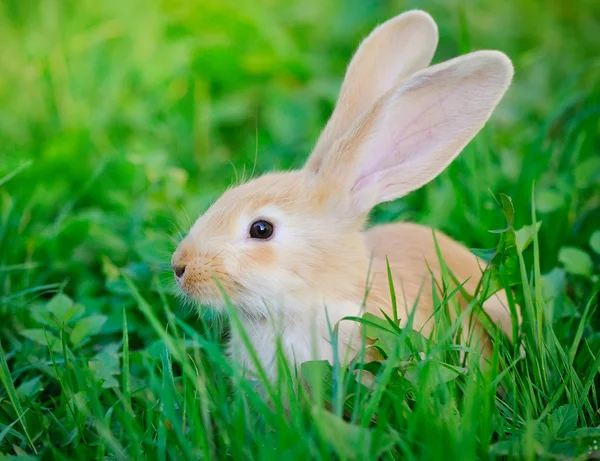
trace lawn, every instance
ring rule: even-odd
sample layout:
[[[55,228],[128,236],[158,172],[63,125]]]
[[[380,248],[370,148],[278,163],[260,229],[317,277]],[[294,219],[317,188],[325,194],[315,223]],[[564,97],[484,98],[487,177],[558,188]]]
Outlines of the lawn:
[[[600,457],[600,322],[599,307],[600,264],[600,3],[595,0],[508,1],[244,0],[161,1],[155,0],[54,0],[43,2],[4,0],[0,10],[0,459],[483,459],[554,459]],[[479,370],[476,354],[464,365],[450,333],[429,340],[385,322],[369,326],[369,334],[389,356],[386,361],[355,365],[380,371],[378,385],[367,390],[340,364],[306,363],[297,372],[307,385],[285,378],[274,384],[246,380],[226,356],[222,345],[230,324],[225,318],[183,304],[174,292],[169,258],[182,235],[219,194],[242,176],[301,166],[333,108],[347,62],[361,39],[377,24],[411,7],[427,10],[439,24],[440,40],[434,63],[480,48],[505,51],[515,65],[514,83],[488,125],[440,177],[411,195],[375,209],[372,222],[411,221],[432,225],[493,260],[495,279],[511,287],[525,319],[518,344],[511,345],[498,335],[491,369]],[[441,315],[453,304],[450,282],[437,297]]]

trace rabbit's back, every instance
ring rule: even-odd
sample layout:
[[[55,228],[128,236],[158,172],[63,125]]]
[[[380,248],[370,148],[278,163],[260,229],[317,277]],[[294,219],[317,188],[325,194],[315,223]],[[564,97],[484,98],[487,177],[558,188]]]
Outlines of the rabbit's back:
[[[386,257],[389,262],[397,297],[398,315],[401,319],[406,319],[413,306],[417,306],[414,318],[414,328],[428,334],[434,322],[431,318],[433,311],[432,274],[440,287],[442,279],[442,270],[436,247],[436,241],[444,262],[460,284],[464,282],[464,290],[471,295],[475,292],[487,263],[478,258],[463,245],[436,229],[435,240],[433,230],[429,227],[412,223],[395,223],[377,226],[365,232],[366,243],[373,256],[372,269],[372,302],[367,301],[367,307],[377,314],[381,305],[390,306],[390,295],[387,271]],[[505,292],[501,291],[486,301],[483,306],[491,319],[501,327],[510,338],[512,334],[512,324]],[[465,300],[457,293],[462,305],[466,304]]]

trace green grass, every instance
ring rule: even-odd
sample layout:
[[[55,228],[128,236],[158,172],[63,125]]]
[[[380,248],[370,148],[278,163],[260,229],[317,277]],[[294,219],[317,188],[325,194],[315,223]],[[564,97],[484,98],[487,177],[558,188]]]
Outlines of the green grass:
[[[29,1],[6,0],[0,4],[0,341],[0,459],[203,459],[392,459],[564,458],[599,454],[600,317],[598,313],[600,242],[600,65],[598,58],[600,6],[595,0],[534,2],[308,0],[301,2],[250,1]],[[391,322],[365,318],[365,330],[388,357],[383,363],[355,365],[380,372],[377,387],[366,390],[339,364],[308,363],[298,370],[308,384],[302,388],[282,361],[285,378],[272,386],[245,380],[223,353],[224,321],[179,305],[171,290],[168,256],[193,219],[240,174],[301,165],[333,107],[345,66],[361,37],[383,20],[414,6],[430,11],[441,28],[436,62],[479,48],[501,49],[515,61],[515,83],[488,125],[448,170],[425,188],[374,211],[374,221],[410,220],[434,225],[473,248],[497,248],[491,281],[512,285],[525,319],[520,340],[527,357],[498,338],[492,367],[480,370],[477,353],[461,364],[451,324],[430,341]],[[437,297],[440,326],[445,321],[455,288],[450,275]],[[514,225],[501,234],[487,231],[506,227],[506,218]],[[538,234],[525,226],[541,221]],[[471,303],[475,314],[481,298]],[[521,252],[526,236],[531,244]]]

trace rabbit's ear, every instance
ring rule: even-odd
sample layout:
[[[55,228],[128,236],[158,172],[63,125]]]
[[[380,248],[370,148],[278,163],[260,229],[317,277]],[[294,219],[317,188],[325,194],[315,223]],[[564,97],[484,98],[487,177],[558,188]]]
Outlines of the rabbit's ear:
[[[510,84],[513,74],[513,67],[508,57],[497,51],[478,51],[428,68],[416,74],[403,84],[391,90],[379,100],[368,114],[345,136],[337,142],[326,156],[318,174],[320,183],[331,195],[348,201],[353,213],[364,214],[377,204],[399,198],[429,182],[443,171],[484,125]]]
[[[324,156],[331,148],[334,142],[344,135],[356,122],[360,120],[382,95],[394,86],[405,80],[413,74],[429,65],[435,51],[438,40],[438,32],[437,27],[431,16],[422,11],[414,10],[399,15],[378,26],[360,45],[349,65],[341,88],[337,104],[306,165],[307,170],[318,171]]]

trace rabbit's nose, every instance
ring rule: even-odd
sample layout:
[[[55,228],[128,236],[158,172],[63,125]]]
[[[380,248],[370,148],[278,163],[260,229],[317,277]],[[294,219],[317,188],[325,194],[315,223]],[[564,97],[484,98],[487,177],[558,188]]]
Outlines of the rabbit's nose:
[[[173,265],[173,270],[176,276],[176,277],[181,278],[183,275],[185,271],[186,267],[185,265]]]

